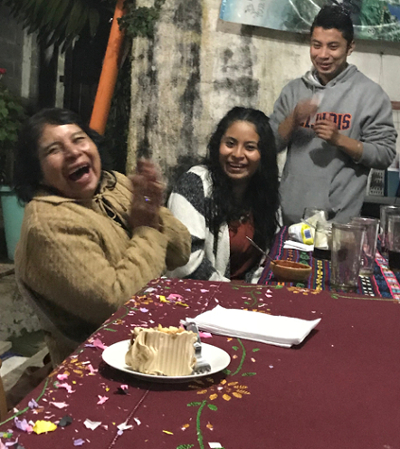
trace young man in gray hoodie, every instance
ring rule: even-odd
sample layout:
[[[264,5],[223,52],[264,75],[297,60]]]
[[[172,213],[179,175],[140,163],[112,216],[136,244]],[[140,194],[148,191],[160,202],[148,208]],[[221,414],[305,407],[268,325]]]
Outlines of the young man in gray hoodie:
[[[396,133],[393,123],[391,102],[380,86],[365,76],[353,65],[347,64],[347,58],[354,50],[354,33],[351,18],[341,6],[326,6],[320,10],[311,27],[311,38],[310,53],[313,69],[300,78],[294,80],[285,86],[275,104],[271,120],[279,150],[288,149],[280,187],[281,201],[284,224],[299,222],[305,207],[313,207],[328,210],[335,221],[346,222],[349,218],[360,214],[370,168],[385,169],[390,165],[396,154]]]

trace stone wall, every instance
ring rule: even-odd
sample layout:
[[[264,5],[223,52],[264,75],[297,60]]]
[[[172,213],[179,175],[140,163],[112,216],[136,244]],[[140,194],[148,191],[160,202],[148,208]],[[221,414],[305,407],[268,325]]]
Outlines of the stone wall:
[[[155,38],[151,41],[141,38],[134,40],[132,52],[132,100],[127,172],[131,171],[135,165],[137,156],[151,154],[166,173],[176,162],[180,155],[204,155],[208,138],[219,119],[232,107],[238,105],[249,106],[261,109],[268,115],[272,112],[274,102],[285,84],[292,79],[301,75],[310,68],[308,37],[296,34],[224,22],[219,19],[220,0],[165,0]],[[393,100],[400,100],[400,85],[397,81],[397,74],[400,70],[400,44],[368,41],[360,41],[349,62],[356,64],[365,74],[383,86]],[[153,2],[142,0],[139,5],[149,6]]]

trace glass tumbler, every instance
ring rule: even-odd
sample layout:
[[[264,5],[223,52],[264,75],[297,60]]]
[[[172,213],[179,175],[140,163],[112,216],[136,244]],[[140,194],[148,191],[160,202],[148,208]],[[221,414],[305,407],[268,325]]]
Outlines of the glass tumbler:
[[[365,231],[365,227],[354,223],[343,224],[339,223],[333,223],[332,228],[331,274],[331,284],[334,288],[345,291],[354,291],[357,289],[359,273],[361,261],[362,248]]]
[[[388,229],[388,215],[400,215],[400,206],[388,205],[381,205],[380,208],[380,227],[381,249],[381,253],[387,256],[387,247],[388,241],[387,237]]]
[[[360,275],[365,276],[372,276],[374,272],[375,258],[376,254],[377,238],[378,234],[379,220],[374,218],[354,217],[350,222],[358,224],[365,226],[365,233],[362,250],[361,258]]]

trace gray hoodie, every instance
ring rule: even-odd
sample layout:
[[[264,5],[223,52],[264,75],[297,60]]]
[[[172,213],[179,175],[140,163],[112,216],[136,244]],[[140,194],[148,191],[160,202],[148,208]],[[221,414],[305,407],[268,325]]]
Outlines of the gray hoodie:
[[[303,77],[293,80],[285,86],[274,106],[271,122],[277,141],[278,150],[288,149],[280,187],[281,201],[284,223],[288,224],[300,221],[305,207],[316,207],[333,212],[336,221],[346,222],[351,216],[359,215],[365,194],[368,174],[371,168],[384,169],[390,165],[396,154],[396,133],[393,123],[391,102],[381,87],[364,75],[354,65],[350,65],[324,87],[311,72],[307,72]],[[357,163],[342,150],[317,137],[312,128],[312,124],[320,118],[333,117],[341,133],[351,138],[362,141],[363,145],[363,155]],[[316,116],[309,119],[294,131],[289,142],[282,141],[278,133],[278,126],[293,110],[300,100],[308,99],[316,94],[320,101]]]

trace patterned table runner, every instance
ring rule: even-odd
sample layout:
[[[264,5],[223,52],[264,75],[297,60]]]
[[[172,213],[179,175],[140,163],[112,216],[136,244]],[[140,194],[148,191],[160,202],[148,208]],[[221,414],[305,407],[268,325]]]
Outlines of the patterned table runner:
[[[330,283],[331,270],[330,261],[314,258],[311,252],[306,252],[290,249],[284,249],[283,246],[288,237],[287,227],[283,227],[276,237],[270,252],[270,256],[274,259],[286,259],[307,264],[312,267],[312,272],[307,282],[285,283],[285,285],[318,290],[332,290]],[[388,262],[377,250],[373,276],[360,276],[358,286],[357,293],[364,295],[385,298],[392,298],[400,301],[400,274],[395,275],[388,267]],[[258,284],[279,284],[270,269],[268,261],[259,280]]]

